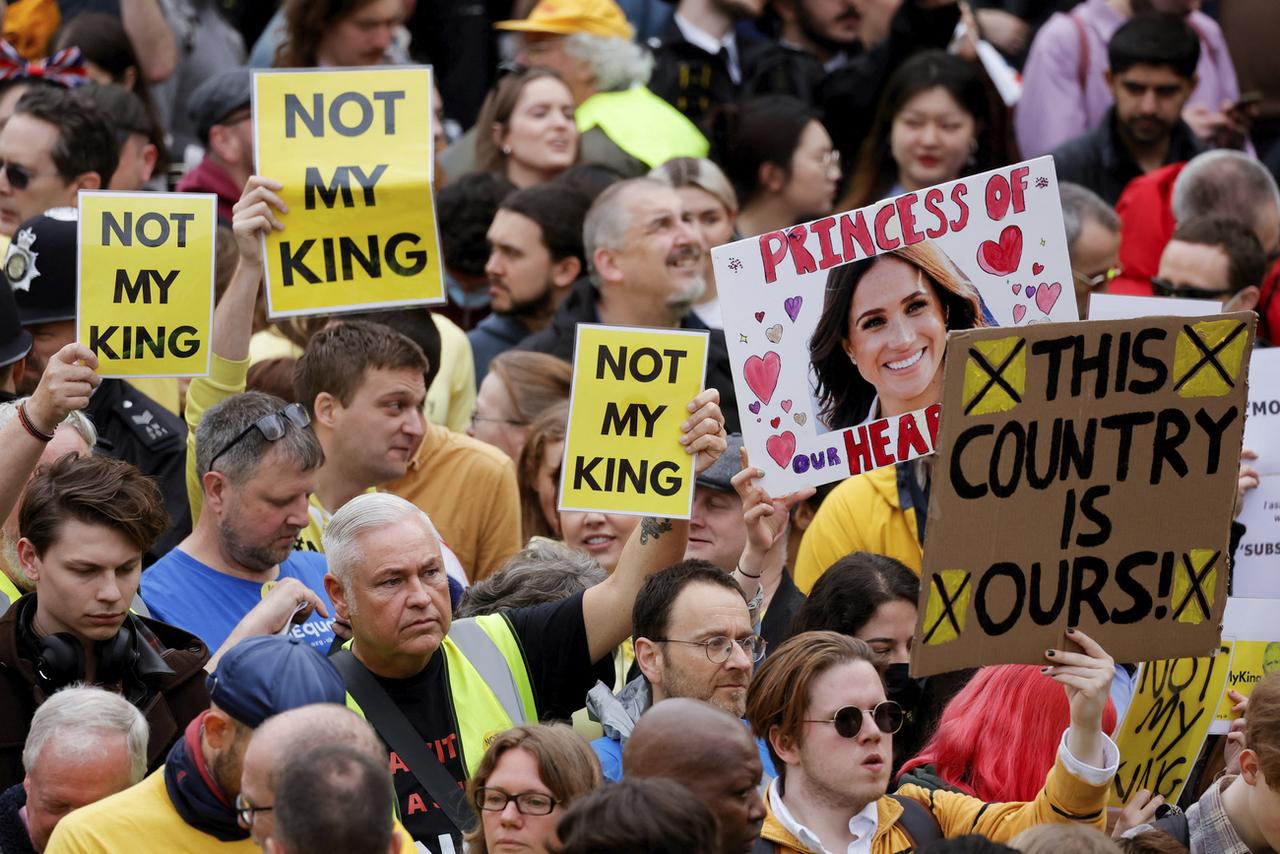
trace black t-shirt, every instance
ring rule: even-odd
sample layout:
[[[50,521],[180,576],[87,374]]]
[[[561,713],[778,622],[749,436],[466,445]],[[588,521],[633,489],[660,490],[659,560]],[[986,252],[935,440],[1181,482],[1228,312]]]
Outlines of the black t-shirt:
[[[559,602],[504,613],[523,651],[540,720],[566,719],[584,704],[585,696],[595,680],[583,619],[582,593]],[[461,787],[466,781],[466,763],[451,702],[444,701],[449,695],[447,667],[444,654],[436,654],[422,672],[406,680],[375,677]],[[400,819],[413,838],[435,854],[451,854],[462,851],[461,835],[395,752],[390,755]]]

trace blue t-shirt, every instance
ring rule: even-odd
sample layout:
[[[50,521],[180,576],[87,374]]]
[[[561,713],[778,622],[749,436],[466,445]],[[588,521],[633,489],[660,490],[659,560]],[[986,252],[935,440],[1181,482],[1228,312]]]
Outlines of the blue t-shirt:
[[[218,648],[244,616],[259,602],[270,588],[265,584],[222,574],[176,547],[144,572],[141,583],[141,595],[154,618],[181,628],[200,637],[212,652]],[[333,606],[324,589],[323,579],[327,571],[324,554],[305,551],[294,551],[280,566],[279,579],[296,578],[320,597],[331,617],[326,619],[315,613],[304,623],[292,626],[291,632],[293,636],[308,643],[322,654],[327,654],[333,641]]]

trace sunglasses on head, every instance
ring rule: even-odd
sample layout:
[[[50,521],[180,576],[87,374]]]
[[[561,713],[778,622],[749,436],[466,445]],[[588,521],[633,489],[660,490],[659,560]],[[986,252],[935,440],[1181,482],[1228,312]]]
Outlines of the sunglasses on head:
[[[882,733],[889,734],[896,733],[904,723],[905,713],[902,707],[894,701],[886,700],[869,709],[863,709],[853,706],[842,707],[835,712],[833,718],[820,720],[806,719],[805,722],[816,723],[833,724],[839,736],[849,739],[856,738],[862,730],[864,723],[864,715],[869,714],[874,724]]]
[[[14,190],[25,190],[34,176],[33,171],[16,163],[0,159],[0,170],[4,171],[9,184]]]

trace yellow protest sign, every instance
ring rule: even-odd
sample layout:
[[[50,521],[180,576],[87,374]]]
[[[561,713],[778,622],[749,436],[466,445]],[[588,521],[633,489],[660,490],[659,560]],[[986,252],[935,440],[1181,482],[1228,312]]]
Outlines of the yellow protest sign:
[[[1111,806],[1122,807],[1138,791],[1145,788],[1173,803],[1177,801],[1190,775],[1225,690],[1232,657],[1230,645],[1225,645],[1216,656],[1155,661],[1144,664],[1130,705],[1115,740],[1120,752],[1120,766],[1112,785]]]
[[[92,192],[82,191],[79,196],[77,286],[77,339],[98,355],[100,374],[106,377],[201,376],[209,373],[214,289],[216,198],[213,194]]]
[[[1233,649],[1226,689],[1238,693],[1247,698],[1251,696],[1254,687],[1267,675],[1280,669],[1280,641],[1224,641],[1224,646],[1230,645]],[[1233,703],[1225,691],[1215,714],[1215,721],[1211,733],[1225,733],[1236,716],[1232,711]]]
[[[690,517],[693,493],[693,458],[680,445],[681,425],[688,416],[687,405],[703,387],[708,344],[706,332],[659,330],[579,324],[577,328],[570,412],[560,484],[560,509],[685,518]]]
[[[443,280],[432,187],[431,75],[428,67],[400,67],[343,70],[266,70],[253,72],[253,109],[255,155],[259,173],[283,183],[280,195],[290,211],[281,217],[285,230],[269,232],[263,243],[269,315],[274,318],[443,302]]]

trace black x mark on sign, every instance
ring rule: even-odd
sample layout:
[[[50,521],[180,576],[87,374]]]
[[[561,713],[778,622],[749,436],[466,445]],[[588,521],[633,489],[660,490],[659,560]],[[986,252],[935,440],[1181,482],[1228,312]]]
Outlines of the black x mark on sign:
[[[954,635],[959,635],[961,631],[959,618],[954,609],[955,605],[970,582],[971,577],[970,573],[965,573],[962,581],[953,592],[948,592],[944,574],[937,573],[932,576],[932,582],[935,588],[935,595],[941,606],[942,611],[933,625],[924,636],[922,642],[928,644],[937,631],[945,621],[950,622]]]
[[[1025,347],[1026,340],[1020,338],[1012,349],[998,367],[993,367],[992,363],[976,348],[970,348],[969,356],[989,377],[985,384],[966,404],[964,411],[967,416],[994,387],[999,385],[1015,404],[1021,403],[1021,395],[1003,376],[1004,371],[1012,364]]]
[[[1173,386],[1175,392],[1195,376],[1203,366],[1211,366],[1221,378],[1228,388],[1234,388],[1235,384],[1231,375],[1220,363],[1218,356],[1227,346],[1245,330],[1245,324],[1239,324],[1218,343],[1211,347],[1204,342],[1191,325],[1184,325],[1183,331],[1187,338],[1202,354],[1200,358]]]
[[[1215,567],[1221,552],[1216,550],[1198,570],[1192,562],[1190,555],[1183,554],[1183,569],[1189,584],[1186,594],[1173,610],[1172,617],[1177,620],[1195,597],[1196,602],[1205,618],[1210,614],[1210,606],[1203,585],[1209,574]]]

